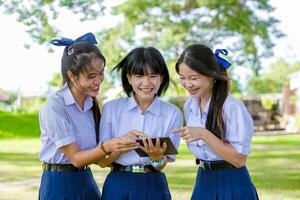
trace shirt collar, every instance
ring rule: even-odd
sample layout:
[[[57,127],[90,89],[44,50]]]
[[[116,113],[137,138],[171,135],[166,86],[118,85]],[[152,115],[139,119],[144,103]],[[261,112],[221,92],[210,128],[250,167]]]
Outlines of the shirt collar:
[[[158,97],[155,97],[155,98],[152,103],[148,108],[146,112],[145,113],[149,112],[153,114],[154,115],[159,116],[160,114],[160,102]],[[139,106],[136,101],[134,97],[135,96],[131,96],[130,98],[129,96],[127,110],[129,111],[135,108],[138,108],[140,110]]]
[[[65,83],[62,89],[62,92],[65,104],[66,105],[76,104],[79,110],[82,111],[76,102],[73,96],[67,83]],[[91,96],[87,96],[85,99],[84,104],[84,108],[83,112],[85,112],[89,110],[93,105],[93,98]]]

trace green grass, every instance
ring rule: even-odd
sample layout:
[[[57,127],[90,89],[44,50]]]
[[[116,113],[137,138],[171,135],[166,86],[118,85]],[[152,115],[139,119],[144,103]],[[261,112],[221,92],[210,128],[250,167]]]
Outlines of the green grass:
[[[39,137],[39,133],[40,133],[39,129],[38,120],[38,114],[19,114],[17,113],[15,114],[3,112],[0,111],[0,139],[9,138],[34,138]]]
[[[39,185],[41,172],[41,166],[37,156],[40,149],[39,133],[37,121],[37,115],[10,115],[7,113],[0,113],[0,200],[37,199]],[[300,134],[292,134],[294,135],[260,136],[254,136],[252,144],[252,150],[247,162],[247,167],[251,175],[253,181],[262,200],[271,200],[278,199],[293,200],[300,199]],[[189,199],[191,193],[194,185],[197,167],[194,162],[194,158],[184,144],[181,144],[179,154],[175,163],[169,164],[165,170],[168,180],[170,189],[174,200]],[[93,166],[94,175],[100,189],[107,173],[109,169],[101,169],[97,166]],[[24,126],[18,129],[19,124]]]

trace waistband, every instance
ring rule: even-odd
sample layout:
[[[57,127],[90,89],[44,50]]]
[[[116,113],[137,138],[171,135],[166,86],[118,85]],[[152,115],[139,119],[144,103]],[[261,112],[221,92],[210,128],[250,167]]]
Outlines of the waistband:
[[[227,169],[225,168],[236,168],[233,165],[223,160],[219,161],[205,161],[198,159],[196,159],[196,164],[199,165],[200,168],[208,170]]]
[[[89,166],[85,166],[80,168],[78,168],[71,164],[53,164],[43,163],[42,166],[43,171],[62,171],[66,172],[71,171],[82,171],[90,169],[90,167]]]
[[[111,171],[123,171],[135,173],[144,173],[155,172],[159,172],[151,165],[132,165],[124,166],[120,164],[116,163],[113,163],[111,167]]]

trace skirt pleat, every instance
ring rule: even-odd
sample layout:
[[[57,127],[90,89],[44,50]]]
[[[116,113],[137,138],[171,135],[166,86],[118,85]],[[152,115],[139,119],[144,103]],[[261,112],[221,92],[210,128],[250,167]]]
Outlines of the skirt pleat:
[[[257,192],[255,187],[252,182],[248,171],[245,166],[241,168],[230,168],[214,170],[209,170],[198,168],[198,171],[196,181],[192,195],[191,200],[241,200],[239,199],[246,200],[257,200],[258,198]]]
[[[168,186],[166,178],[164,173],[160,172],[146,173],[137,173],[118,171],[113,171],[108,174],[104,183],[102,191],[102,195],[101,199],[104,200],[171,200],[171,195]]]
[[[96,200],[100,200],[101,194],[93,177],[91,170],[68,172],[50,171],[44,171],[41,180],[41,184],[39,192],[39,200]]]

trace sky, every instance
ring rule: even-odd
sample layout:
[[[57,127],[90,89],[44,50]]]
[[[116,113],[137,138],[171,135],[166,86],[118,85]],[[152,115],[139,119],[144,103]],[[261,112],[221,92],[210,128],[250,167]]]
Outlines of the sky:
[[[8,16],[0,13],[1,35],[1,41],[0,56],[1,60],[0,69],[0,89],[19,91],[24,95],[35,95],[42,94],[47,88],[47,82],[52,79],[54,72],[60,72],[60,61],[62,54],[63,48],[54,47],[54,53],[48,53],[46,46],[35,44],[25,31],[25,26],[15,21],[15,16]],[[300,1],[286,0],[287,1],[275,0],[271,0],[271,3],[276,9],[273,14],[277,19],[281,20],[279,27],[287,36],[276,41],[276,45],[274,49],[274,55],[271,59],[263,60],[265,66],[278,59],[283,58],[292,62],[300,60],[300,31],[297,26],[300,15],[299,11]],[[74,39],[88,32],[94,32],[99,31],[103,27],[112,25],[112,21],[117,21],[107,18],[102,18],[92,22],[81,22],[73,15],[64,11],[64,17],[59,19],[55,24],[61,31],[61,35]],[[30,45],[29,49],[25,48],[26,44]]]

